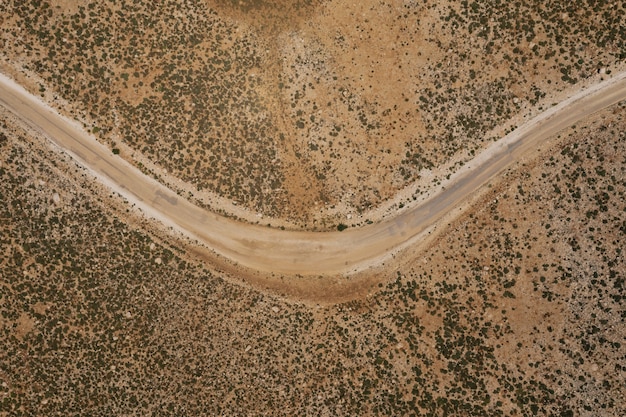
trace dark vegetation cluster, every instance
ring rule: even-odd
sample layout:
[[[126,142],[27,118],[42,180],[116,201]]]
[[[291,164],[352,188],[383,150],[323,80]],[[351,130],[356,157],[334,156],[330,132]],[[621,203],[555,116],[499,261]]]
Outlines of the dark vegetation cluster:
[[[624,43],[626,28],[623,17],[626,12],[626,5],[622,2],[600,1],[548,2],[538,1],[505,3],[498,0],[480,2],[468,1],[443,6],[440,12],[442,26],[428,32],[432,37],[429,41],[435,43],[444,53],[440,59],[427,65],[434,78],[434,85],[425,87],[417,83],[415,92],[421,115],[426,118],[427,131],[417,143],[428,138],[429,132],[436,131],[438,147],[426,157],[437,166],[459,152],[469,149],[471,155],[486,140],[485,133],[504,124],[526,105],[535,106],[549,92],[566,88],[601,71],[612,72],[608,67],[626,58]],[[408,9],[399,21],[409,28],[416,22],[420,27],[420,14]],[[442,33],[448,36],[435,36]]]
[[[112,143],[120,140],[158,165],[201,190],[208,189],[254,209],[276,214],[280,206],[279,193],[283,175],[277,162],[276,143],[278,135],[264,106],[264,99],[258,89],[261,82],[259,45],[254,35],[221,18],[202,1],[184,2],[161,2],[156,8],[152,2],[80,2],[72,9],[64,9],[45,1],[34,0],[5,4],[3,13],[14,18],[14,26],[5,28],[8,47],[25,61],[25,67],[39,74],[49,88],[74,105],[78,116],[92,124],[91,130]]]

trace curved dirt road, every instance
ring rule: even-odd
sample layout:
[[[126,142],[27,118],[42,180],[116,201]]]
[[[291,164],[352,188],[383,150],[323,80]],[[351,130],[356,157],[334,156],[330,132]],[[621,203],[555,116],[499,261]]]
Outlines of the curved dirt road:
[[[541,141],[587,116],[626,98],[626,72],[580,92],[557,106],[551,108],[491,146],[453,176],[447,187],[419,205],[383,222],[340,232],[306,232],[284,231],[238,222],[207,211],[192,204],[161,184],[143,174],[99,143],[75,123],[63,117],[0,73],[0,103],[31,127],[41,132],[66,151],[108,186],[134,203],[151,216],[201,242],[217,253],[241,265],[258,271],[288,274],[317,275],[344,273],[361,270],[382,260],[396,250],[410,244],[451,210],[472,195],[476,190],[528,152],[536,148]]]

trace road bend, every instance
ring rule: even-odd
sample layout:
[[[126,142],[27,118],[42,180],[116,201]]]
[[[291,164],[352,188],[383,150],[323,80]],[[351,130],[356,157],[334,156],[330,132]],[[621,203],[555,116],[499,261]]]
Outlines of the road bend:
[[[140,208],[148,215],[200,242],[212,250],[238,264],[257,271],[284,274],[315,275],[345,274],[358,271],[382,261],[396,251],[413,243],[453,209],[472,197],[477,190],[525,155],[537,148],[543,141],[586,117],[626,98],[626,72],[583,90],[556,106],[550,108],[490,146],[453,175],[446,186],[421,203],[381,222],[339,232],[286,231],[236,221],[198,207],[139,170],[104,146],[75,122],[64,117],[0,73],[0,104],[13,113],[27,125],[44,135],[88,170],[99,180]]]

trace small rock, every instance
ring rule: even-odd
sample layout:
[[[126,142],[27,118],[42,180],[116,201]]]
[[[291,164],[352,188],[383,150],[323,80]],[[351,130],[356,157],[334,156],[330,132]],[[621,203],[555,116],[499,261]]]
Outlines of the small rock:
[[[58,204],[60,202],[60,198],[59,194],[55,192],[52,196],[52,201],[53,199],[54,204]]]
[[[249,346],[246,346],[245,351],[246,353],[250,351],[252,349],[251,345],[247,345]]]
[[[154,262],[158,265],[162,264],[162,259],[159,257],[157,257]]]
[[[149,247],[152,252],[155,248],[156,247],[154,243],[151,243]]]
[[[125,313],[125,317],[128,319],[129,319],[133,316],[132,315],[130,311],[128,311]]]
[[[277,307],[275,306],[271,308],[273,309],[271,310],[275,313],[277,313],[281,310]]]
[[[347,216],[346,216],[348,220],[352,219],[352,214],[347,214]]]

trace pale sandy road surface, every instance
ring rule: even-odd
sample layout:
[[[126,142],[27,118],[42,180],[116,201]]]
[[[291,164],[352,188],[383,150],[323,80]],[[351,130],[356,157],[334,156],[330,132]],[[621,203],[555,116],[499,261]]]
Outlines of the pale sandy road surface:
[[[315,232],[285,231],[238,222],[207,211],[182,198],[163,185],[145,175],[98,142],[74,122],[62,117],[38,98],[28,93],[10,79],[0,74],[0,103],[28,125],[47,136],[114,191],[122,195],[149,215],[180,232],[202,243],[215,252],[240,265],[257,271],[284,274],[321,275],[356,272],[379,263],[398,250],[419,240],[425,232],[455,208],[474,195],[478,189],[521,158],[538,147],[542,141],[591,114],[626,99],[626,73],[620,73],[612,78],[579,92],[559,105],[552,107],[491,146],[451,177],[442,190],[423,202],[383,222],[338,232]]]

